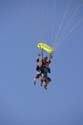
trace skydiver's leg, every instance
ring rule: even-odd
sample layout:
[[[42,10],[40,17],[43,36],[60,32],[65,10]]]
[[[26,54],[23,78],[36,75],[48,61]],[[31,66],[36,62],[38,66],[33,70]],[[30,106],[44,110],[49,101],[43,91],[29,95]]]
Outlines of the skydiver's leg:
[[[41,86],[46,84],[46,82],[47,82],[45,77],[42,77],[41,82]]]
[[[45,81],[43,83],[44,88],[47,89],[47,85]]]
[[[47,81],[45,77],[42,77],[42,85],[43,85],[46,90],[47,88]]]
[[[44,73],[42,71],[41,73],[41,87],[43,85],[44,77]]]
[[[43,79],[41,79],[41,87],[43,83]]]
[[[34,85],[36,85],[36,81],[38,80],[41,75],[41,72],[37,72],[37,73],[34,79]]]
[[[48,83],[51,82],[51,78],[47,77]]]
[[[49,77],[44,77],[43,80],[43,84],[45,89],[47,89],[48,84],[52,81],[51,80]]]

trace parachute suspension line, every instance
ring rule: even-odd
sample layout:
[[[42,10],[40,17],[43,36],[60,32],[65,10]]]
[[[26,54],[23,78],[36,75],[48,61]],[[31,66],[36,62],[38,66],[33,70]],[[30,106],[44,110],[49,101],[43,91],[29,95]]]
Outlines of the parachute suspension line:
[[[79,12],[80,8],[82,5],[80,3],[80,5],[76,7],[75,11],[73,12],[72,13],[70,20],[68,20],[69,23],[73,21],[73,17],[74,19],[76,17],[78,12]]]
[[[57,14],[57,7],[56,3],[57,5],[57,0],[55,0],[55,5],[54,3],[55,11],[55,24],[53,21],[52,26],[52,28],[51,39],[49,40],[54,41],[56,30],[56,24],[55,26],[57,18],[56,16]],[[53,42],[52,41],[51,45],[54,46]],[[54,22],[54,19],[53,20]]]
[[[67,39],[69,37],[74,30],[76,30],[81,23],[82,22],[83,24],[83,18],[79,20],[72,28],[69,33],[66,37]]]
[[[57,43],[59,37],[61,33],[62,28],[65,20],[69,11],[69,7],[70,5],[68,3],[67,8],[64,13],[62,19],[61,23],[60,24],[56,35],[55,42]],[[72,0],[70,3],[71,5]]]
[[[74,10],[76,11],[72,11],[72,18],[71,16],[70,20],[67,21],[67,28],[64,29],[65,32],[62,34],[67,34],[68,35],[69,33],[70,32],[67,33],[68,29],[71,28],[72,28],[73,24],[72,25],[73,21],[73,17],[74,19],[76,17],[78,12],[79,12],[81,5],[80,5]],[[57,43],[59,41],[60,43],[60,39],[58,39]],[[66,27],[66,26],[65,25],[65,27]]]
[[[80,24],[83,23],[83,17],[80,21],[79,19],[79,23],[78,21],[74,26],[66,36],[64,39],[63,39],[60,39],[60,43],[59,41],[56,48],[56,51],[63,42],[63,40],[65,41],[65,40],[69,38],[72,32],[77,29]]]
[[[80,27],[78,27],[82,22],[83,24],[83,18],[82,18],[76,22],[75,22],[74,26],[73,24],[71,28],[68,33],[68,35],[67,33],[65,37],[62,41],[62,39],[59,40],[59,44],[57,45],[57,49],[63,42],[63,40],[65,40],[69,38],[73,31],[77,29],[78,28]],[[78,8],[77,8],[75,12],[76,13],[78,9],[79,11],[79,9],[81,6],[80,7],[81,3]],[[83,5],[82,4],[82,6],[83,6]]]
[[[67,14],[67,11],[65,11],[64,16],[63,14],[62,20],[59,26],[56,37],[55,41],[57,41],[57,39],[59,36],[62,29],[62,28],[66,14]]]
[[[42,60],[43,62],[43,57],[44,53],[43,55],[43,49],[41,49],[41,51]]]
[[[71,23],[73,23],[73,19],[75,17],[79,14],[76,13],[81,12],[79,11],[80,10],[80,8],[82,6],[82,4],[79,4],[79,6],[76,6],[76,8],[75,11],[72,11],[72,18],[70,20],[69,19],[67,25],[69,26],[69,29],[71,27],[70,31],[67,33],[68,30],[67,29],[68,27],[65,30],[64,34],[66,34],[65,38],[59,38],[56,42],[58,43],[56,44],[56,49],[63,43],[63,40],[67,39],[71,34],[79,25],[81,21],[81,20],[80,20],[76,23],[76,21],[75,21],[75,25]],[[68,23],[71,25],[68,25]],[[71,8],[74,9],[74,8]],[[72,25],[71,24],[72,24]]]

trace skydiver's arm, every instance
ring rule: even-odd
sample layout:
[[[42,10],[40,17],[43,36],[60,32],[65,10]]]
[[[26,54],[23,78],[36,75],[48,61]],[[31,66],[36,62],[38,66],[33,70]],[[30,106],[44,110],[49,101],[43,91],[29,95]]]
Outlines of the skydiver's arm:
[[[40,60],[41,56],[39,53],[37,57],[36,56],[36,61],[39,60]]]
[[[51,55],[50,53],[49,62],[50,63],[51,63],[53,59],[52,53]]]

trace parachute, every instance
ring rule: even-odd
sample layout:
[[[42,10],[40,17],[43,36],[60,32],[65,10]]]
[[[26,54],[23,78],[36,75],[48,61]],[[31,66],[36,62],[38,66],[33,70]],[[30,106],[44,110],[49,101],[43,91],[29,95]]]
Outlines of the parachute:
[[[52,54],[54,50],[53,49],[52,47],[45,43],[41,42],[37,44],[37,46],[38,48],[43,50],[50,54]]]

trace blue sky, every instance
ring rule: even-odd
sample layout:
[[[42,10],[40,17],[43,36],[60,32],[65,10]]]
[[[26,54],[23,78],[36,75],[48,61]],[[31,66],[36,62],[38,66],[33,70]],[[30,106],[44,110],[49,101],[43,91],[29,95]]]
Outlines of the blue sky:
[[[34,124],[39,125],[51,125],[49,124],[56,125],[83,125],[83,65],[83,7],[83,1],[81,0],[34,0],[6,0],[0,0],[0,125],[32,125]],[[54,57],[53,62],[51,65],[52,72],[49,76],[52,78],[52,82],[48,87],[46,91],[40,86],[40,81],[38,81],[36,86],[33,85],[33,81],[36,71],[35,72],[36,62],[36,56],[41,51],[36,48],[38,41],[44,41],[48,44],[52,45],[55,51],[53,57]],[[57,51],[56,49],[57,46]]]

